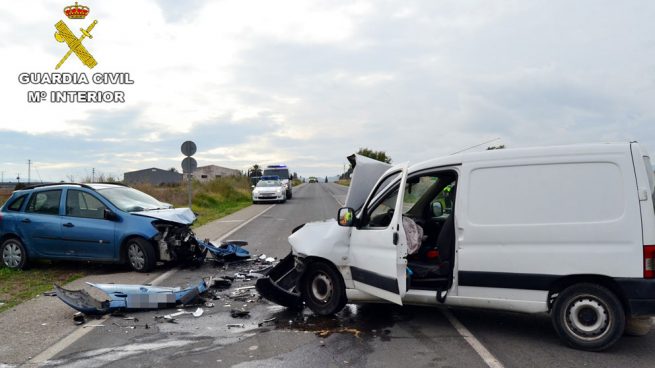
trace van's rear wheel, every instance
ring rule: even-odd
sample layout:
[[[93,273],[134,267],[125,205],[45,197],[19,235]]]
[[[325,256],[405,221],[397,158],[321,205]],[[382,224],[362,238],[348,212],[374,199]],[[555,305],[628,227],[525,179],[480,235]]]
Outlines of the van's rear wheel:
[[[330,315],[339,312],[346,305],[345,285],[341,276],[332,266],[324,262],[319,261],[308,264],[307,269],[304,273],[301,285],[301,293],[306,304],[316,315]]]
[[[616,296],[608,289],[600,285],[584,283],[571,286],[559,293],[551,312],[553,325],[559,336],[565,343],[574,348],[591,351],[599,351],[607,349],[616,343],[623,333],[626,321],[624,309]]]

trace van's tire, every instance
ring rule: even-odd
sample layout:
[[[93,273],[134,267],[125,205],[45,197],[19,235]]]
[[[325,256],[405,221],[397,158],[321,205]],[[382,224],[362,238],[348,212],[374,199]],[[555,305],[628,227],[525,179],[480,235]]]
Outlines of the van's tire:
[[[9,238],[3,242],[0,248],[0,256],[2,260],[2,265],[11,269],[26,269],[28,261],[28,256],[25,248],[21,240],[17,238]]]
[[[141,238],[131,238],[126,245],[126,255],[128,263],[133,270],[141,273],[149,272],[156,266],[156,256],[155,251],[151,243]]]
[[[632,317],[626,319],[625,335],[630,336],[644,336],[648,334],[653,326],[653,322],[651,317]]]
[[[347,300],[345,292],[345,284],[339,272],[333,266],[321,261],[316,261],[307,265],[307,269],[303,274],[301,284],[301,294],[307,306],[317,315],[331,315],[338,312],[343,309],[346,304]]]
[[[582,283],[571,286],[559,293],[555,301],[551,314],[553,325],[560,338],[568,345],[574,348],[590,351],[601,351],[607,349],[616,343],[624,332],[626,321],[625,313],[622,305],[618,298],[608,289],[599,285],[587,283]]]
[[[286,193],[287,195],[287,199],[292,199],[293,194],[292,193],[291,191],[287,191]]]

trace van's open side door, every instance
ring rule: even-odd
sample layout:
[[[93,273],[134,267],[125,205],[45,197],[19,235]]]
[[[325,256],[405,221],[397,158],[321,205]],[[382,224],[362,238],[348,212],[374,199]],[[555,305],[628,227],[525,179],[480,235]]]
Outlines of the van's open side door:
[[[398,195],[397,195],[391,221],[387,227],[363,225],[352,229],[349,254],[351,273],[355,288],[394,303],[402,305],[402,298],[406,292],[407,242],[402,224],[403,204],[403,196],[407,179],[407,164],[393,166],[380,180],[378,185],[390,176],[396,175],[400,176],[400,185],[396,185]],[[360,213],[360,217],[367,211],[375,210],[376,201],[372,203],[370,197],[365,206]],[[392,195],[392,191],[382,196]],[[393,201],[385,202],[390,205]]]

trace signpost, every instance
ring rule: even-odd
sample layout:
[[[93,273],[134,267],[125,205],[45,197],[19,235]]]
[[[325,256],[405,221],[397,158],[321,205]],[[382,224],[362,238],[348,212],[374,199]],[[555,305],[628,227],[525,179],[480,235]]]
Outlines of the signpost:
[[[192,174],[197,168],[197,161],[191,156],[196,153],[197,148],[195,143],[192,141],[185,141],[181,147],[181,151],[186,157],[183,159],[182,164],[183,174],[188,174],[188,206],[191,210],[192,206]]]

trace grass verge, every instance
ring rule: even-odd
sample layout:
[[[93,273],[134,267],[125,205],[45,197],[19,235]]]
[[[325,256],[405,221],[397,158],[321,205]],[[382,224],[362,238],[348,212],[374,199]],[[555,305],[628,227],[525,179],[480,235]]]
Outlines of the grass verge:
[[[250,205],[251,203],[251,191],[249,179],[245,176],[241,177],[230,177],[218,178],[208,182],[193,181],[193,193],[192,210],[199,215],[193,227],[201,226],[207,223],[228,215]],[[186,184],[171,186],[157,186],[145,184],[136,185],[135,188],[149,194],[159,200],[164,202],[173,204],[176,207],[188,207],[188,186]]]
[[[11,308],[42,293],[53,289],[53,283],[63,285],[75,280],[86,275],[84,271],[58,265],[46,263],[35,263],[33,269],[23,270],[15,270],[4,267],[0,267],[0,303],[5,303],[0,306],[0,312]]]

